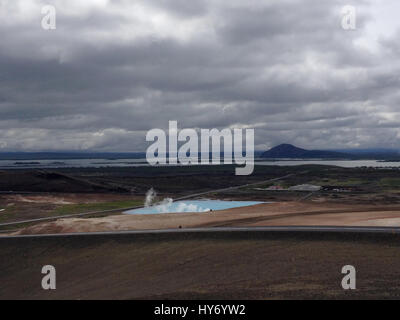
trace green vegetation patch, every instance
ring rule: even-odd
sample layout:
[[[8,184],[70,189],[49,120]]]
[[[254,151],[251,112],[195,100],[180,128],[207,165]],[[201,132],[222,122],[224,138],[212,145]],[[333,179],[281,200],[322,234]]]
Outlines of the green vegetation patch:
[[[62,215],[75,214],[96,211],[102,211],[107,210],[120,209],[132,207],[139,206],[143,205],[143,201],[135,200],[129,201],[123,201],[101,202],[94,203],[74,204],[62,205],[55,210],[55,215]]]
[[[7,207],[1,207],[5,209],[5,210],[0,212],[0,223],[4,223],[10,221],[15,214],[16,211],[15,206],[9,206]]]
[[[365,180],[358,178],[338,179],[325,178],[318,180],[314,180],[308,183],[315,185],[324,186],[358,186],[369,183],[368,182],[368,180]]]
[[[399,188],[400,186],[400,178],[384,178],[380,179],[380,184],[382,187],[389,188]]]

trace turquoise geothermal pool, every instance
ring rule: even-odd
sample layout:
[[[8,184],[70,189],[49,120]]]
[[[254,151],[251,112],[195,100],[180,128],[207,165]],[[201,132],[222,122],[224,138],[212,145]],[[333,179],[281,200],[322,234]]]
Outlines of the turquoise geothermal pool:
[[[151,214],[170,213],[193,212],[207,212],[212,211],[223,210],[233,208],[249,206],[260,204],[265,202],[251,201],[233,201],[211,200],[186,200],[174,202],[170,199],[166,199],[160,204],[148,207],[126,211],[125,214]]]

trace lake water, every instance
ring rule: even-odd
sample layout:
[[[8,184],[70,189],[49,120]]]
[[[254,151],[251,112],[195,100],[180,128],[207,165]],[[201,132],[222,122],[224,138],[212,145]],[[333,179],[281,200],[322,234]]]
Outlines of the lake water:
[[[145,159],[63,159],[51,160],[42,159],[38,160],[0,160],[0,169],[23,169],[42,168],[40,169],[49,168],[81,168],[86,167],[90,168],[113,167],[129,167],[150,166]]]
[[[39,169],[52,168],[82,168],[86,167],[90,168],[123,167],[133,167],[150,166],[145,159],[69,159],[47,160],[39,159],[41,160],[0,160],[0,169],[30,169],[35,168]],[[274,161],[268,160],[256,159],[255,165],[289,166],[304,165],[310,165],[314,164],[319,165],[330,165],[348,168],[365,167],[386,167],[400,168],[400,162],[383,162],[376,160],[293,160],[278,160]]]
[[[173,203],[171,199],[167,199],[163,201],[163,203],[158,205],[149,207],[131,210],[124,212],[126,214],[150,214],[171,213],[194,212],[206,212],[229,209],[232,208],[250,206],[263,203],[265,202],[251,201],[232,201],[210,200],[187,200],[174,202]]]
[[[257,165],[268,165],[285,166],[308,165],[324,165],[337,166],[346,168],[369,167],[380,167],[384,168],[395,167],[400,167],[400,162],[384,162],[376,160],[287,160],[267,161],[262,160],[254,162]]]

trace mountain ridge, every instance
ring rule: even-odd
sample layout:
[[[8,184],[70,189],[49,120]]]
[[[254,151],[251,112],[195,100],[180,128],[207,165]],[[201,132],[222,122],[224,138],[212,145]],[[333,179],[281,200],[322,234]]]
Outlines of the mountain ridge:
[[[308,150],[300,148],[290,144],[281,144],[274,147],[269,150],[264,152],[261,156],[263,158],[304,158],[302,159],[311,158],[336,158],[334,159],[343,158],[352,158],[355,156],[348,153],[333,151],[319,150]]]

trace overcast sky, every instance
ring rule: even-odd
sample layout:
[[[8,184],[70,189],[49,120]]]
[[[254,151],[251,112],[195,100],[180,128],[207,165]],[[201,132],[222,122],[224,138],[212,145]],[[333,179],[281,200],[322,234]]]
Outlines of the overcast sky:
[[[147,0],[138,1],[108,0],[0,0],[0,151],[76,150],[123,151],[143,151],[150,144],[145,141],[146,130],[168,127],[168,120],[178,120],[179,128],[255,128],[256,148],[262,150],[280,143],[292,143],[301,147],[318,149],[383,147],[400,148],[400,25],[398,17],[400,6],[399,0],[330,1],[300,0]],[[343,5],[354,5],[357,10],[357,30],[344,30],[341,25]],[[54,5],[57,11],[56,30],[43,30],[41,9],[44,4]]]

